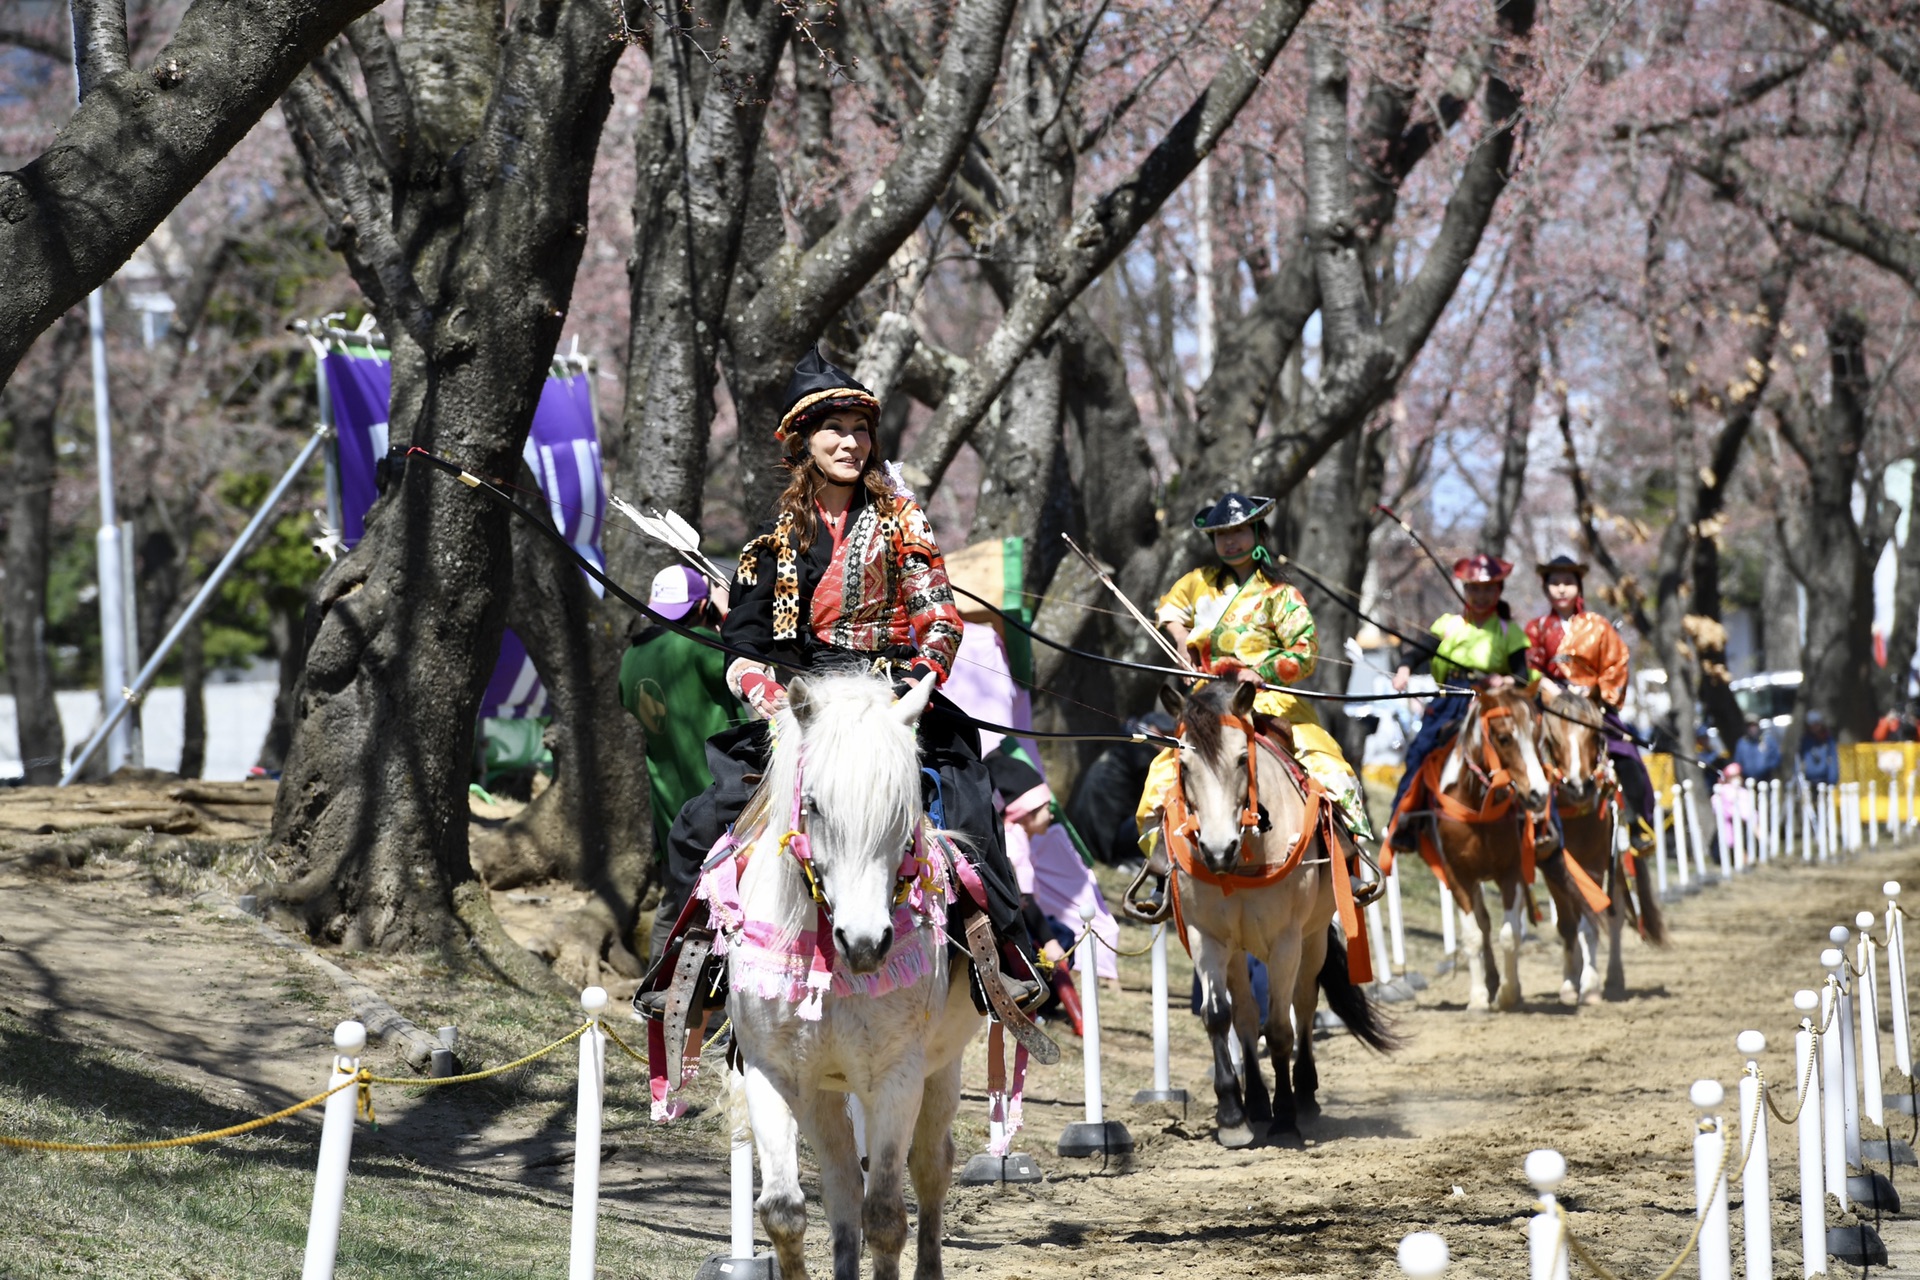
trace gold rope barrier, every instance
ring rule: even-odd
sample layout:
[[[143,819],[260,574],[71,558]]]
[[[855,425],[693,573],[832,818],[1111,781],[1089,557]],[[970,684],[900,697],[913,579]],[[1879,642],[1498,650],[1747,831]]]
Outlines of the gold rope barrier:
[[[371,1085],[433,1087],[481,1080],[522,1067],[576,1040],[593,1024],[588,1021],[563,1037],[530,1054],[500,1066],[452,1077],[419,1079],[375,1076],[363,1068],[351,1079],[272,1114],[211,1131],[165,1139],[117,1143],[76,1143],[22,1138],[0,1135],[0,1148],[81,1153],[115,1153],[176,1148],[206,1143],[244,1134],[285,1119],[318,1105],[346,1088],[359,1088],[358,1111],[374,1124]]]

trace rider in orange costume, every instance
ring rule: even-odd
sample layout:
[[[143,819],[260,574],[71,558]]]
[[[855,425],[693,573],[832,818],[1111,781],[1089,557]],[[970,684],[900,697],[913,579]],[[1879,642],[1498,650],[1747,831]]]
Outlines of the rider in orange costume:
[[[1558,685],[1596,696],[1602,707],[1607,745],[1617,779],[1628,804],[1650,823],[1652,811],[1652,785],[1630,732],[1620,716],[1629,673],[1629,648],[1607,618],[1586,609],[1582,592],[1588,566],[1564,554],[1537,566],[1550,605],[1547,612],[1526,623],[1529,665],[1542,675],[1543,692],[1549,700],[1558,693]],[[1637,849],[1651,847],[1650,827],[1633,824],[1633,841]]]

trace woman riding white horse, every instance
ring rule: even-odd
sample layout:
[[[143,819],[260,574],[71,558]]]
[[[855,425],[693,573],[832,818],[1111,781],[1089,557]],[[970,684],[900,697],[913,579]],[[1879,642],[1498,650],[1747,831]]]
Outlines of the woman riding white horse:
[[[806,1208],[799,1180],[797,1137],[803,1133],[819,1163],[837,1280],[856,1280],[863,1236],[871,1252],[875,1280],[895,1278],[907,1231],[902,1172],[910,1171],[919,1208],[917,1276],[941,1275],[942,1209],[955,1158],[950,1129],[960,1096],[962,1050],[981,1023],[964,981],[952,981],[944,926],[948,909],[961,891],[950,843],[926,821],[914,727],[932,696],[929,683],[894,701],[888,681],[865,673],[795,678],[773,723],[774,747],[768,767],[737,828],[743,849],[712,860],[697,890],[711,904],[731,978],[728,1008],[743,1066],[745,1095],[764,1183],[757,1206],[785,1278],[804,1280]],[[865,1188],[847,1104],[850,1094],[864,1107],[868,1163]]]

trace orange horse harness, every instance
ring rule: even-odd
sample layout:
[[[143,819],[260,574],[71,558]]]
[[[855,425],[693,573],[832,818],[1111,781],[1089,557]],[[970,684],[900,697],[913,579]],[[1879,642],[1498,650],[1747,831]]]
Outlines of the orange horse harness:
[[[1486,825],[1509,817],[1514,807],[1516,787],[1510,770],[1503,765],[1489,735],[1483,734],[1481,740],[1483,766],[1468,765],[1485,782],[1486,792],[1477,808],[1441,791],[1439,783],[1448,753],[1436,751],[1423,763],[1415,784],[1409,788],[1394,821],[1409,817],[1417,797],[1424,792],[1438,818],[1468,825]],[[1602,912],[1610,907],[1610,898],[1571,856],[1562,856],[1570,878],[1591,910]],[[1520,841],[1522,882],[1530,885],[1535,881],[1535,821],[1533,813],[1523,808]],[[1443,886],[1449,883],[1438,848],[1430,831],[1422,830],[1418,837],[1418,850]],[[1504,706],[1482,706],[1479,710],[1483,722],[1512,717],[1512,709]],[[1385,851],[1386,868],[1390,868],[1393,852],[1390,842]]]
[[[1254,864],[1259,835],[1266,824],[1259,801],[1257,750],[1264,749],[1285,766],[1288,757],[1269,739],[1259,734],[1249,717],[1222,715],[1222,726],[1242,732],[1247,739],[1247,782],[1245,803],[1240,816],[1240,862],[1245,865],[1220,874],[1209,869],[1197,853],[1199,819],[1188,807],[1182,778],[1169,790],[1164,807],[1163,837],[1170,859],[1182,874],[1220,889],[1223,894],[1275,884],[1292,874],[1317,836],[1322,837],[1331,860],[1338,846],[1332,831],[1333,806],[1322,783],[1301,771],[1305,816],[1295,837],[1280,862]],[[1338,867],[1331,876],[1338,915],[1348,946],[1349,976],[1356,983],[1372,982],[1371,958],[1364,918],[1357,907],[1347,867]],[[1179,891],[1180,876],[1176,873],[1170,879],[1170,892],[1178,937],[1190,952]]]

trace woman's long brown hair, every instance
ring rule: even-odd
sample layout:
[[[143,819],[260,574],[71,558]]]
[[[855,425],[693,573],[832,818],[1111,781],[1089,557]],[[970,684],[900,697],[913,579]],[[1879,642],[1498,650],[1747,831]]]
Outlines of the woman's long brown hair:
[[[821,525],[816,514],[816,504],[819,494],[830,482],[812,457],[808,446],[814,428],[810,425],[791,437],[799,449],[796,457],[790,444],[789,455],[784,461],[791,471],[791,478],[776,502],[776,517],[790,514],[796,534],[796,549],[801,555],[810,552]],[[870,499],[882,513],[890,512],[897,498],[882,469],[879,454],[876,449],[870,452],[861,478]]]

